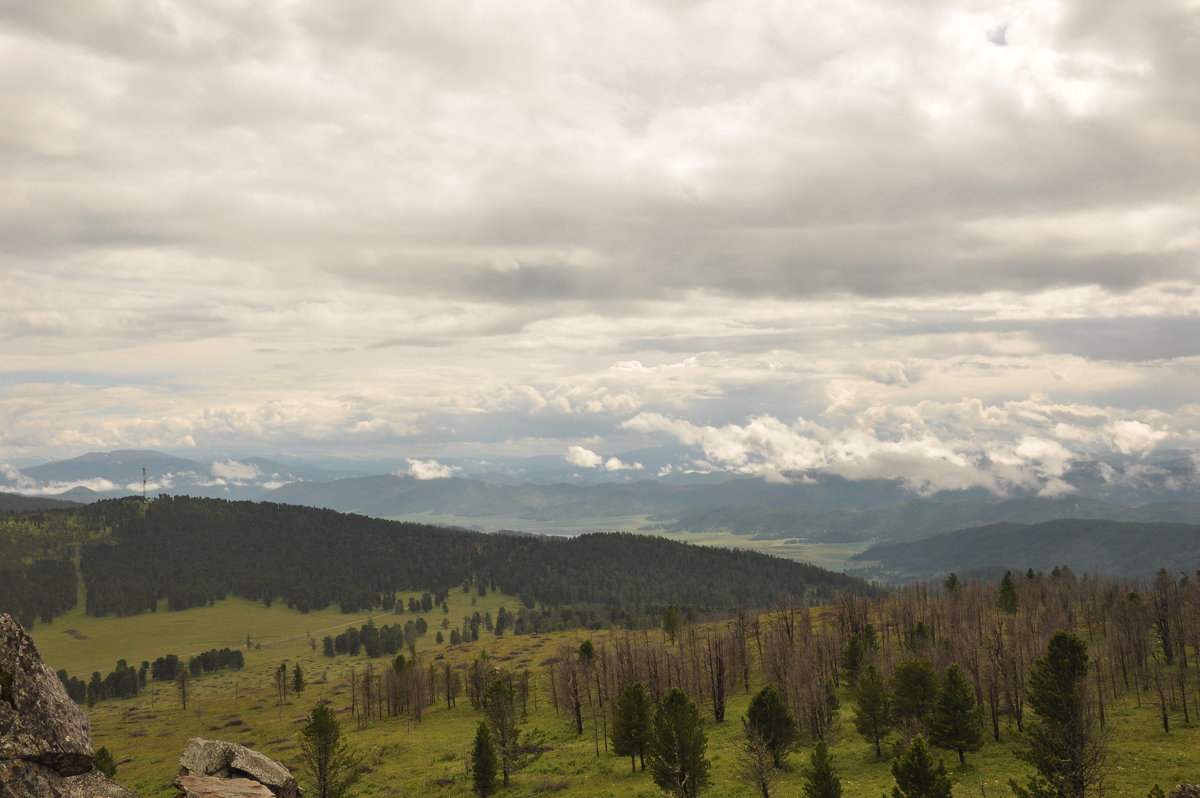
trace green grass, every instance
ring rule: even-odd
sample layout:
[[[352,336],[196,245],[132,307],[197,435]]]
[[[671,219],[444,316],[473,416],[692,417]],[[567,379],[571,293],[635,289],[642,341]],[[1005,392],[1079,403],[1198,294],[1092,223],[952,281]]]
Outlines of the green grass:
[[[366,755],[371,768],[357,794],[363,796],[469,796],[465,760],[479,717],[463,696],[454,710],[432,706],[421,724],[405,718],[376,720],[360,731],[349,716],[348,668],[365,664],[365,657],[328,659],[312,651],[305,634],[338,624],[362,622],[366,617],[324,613],[302,614],[231,599],[208,608],[119,619],[96,619],[75,615],[32,630],[50,665],[81,673],[89,667],[107,672],[117,657],[135,659],[244,643],[247,631],[264,646],[247,650],[244,670],[205,675],[191,681],[188,710],[181,710],[174,685],[155,683],[137,699],[103,702],[90,710],[97,746],[106,745],[119,762],[118,780],[148,798],[174,796],[170,783],[186,740],[195,735],[246,743],[288,764],[296,765],[296,737],[305,715],[318,700],[330,700],[354,749]],[[438,650],[453,661],[468,663],[485,647],[497,665],[535,673],[536,699],[525,727],[544,730],[553,749],[516,778],[507,795],[522,796],[565,782],[565,789],[535,794],[570,796],[659,796],[647,774],[630,774],[628,759],[603,752],[597,758],[590,726],[577,738],[549,705],[544,664],[561,642],[604,641],[608,632],[573,632],[539,636],[514,636]],[[1196,781],[1200,733],[1176,715],[1171,735],[1162,733],[1154,706],[1137,707],[1132,695],[1109,707],[1112,735],[1107,795],[1142,798],[1155,782],[1167,789],[1182,781]],[[1017,742],[1010,728],[1001,743],[989,742],[960,769],[953,754],[945,754],[957,798],[1008,796],[1008,778],[1024,779],[1025,768],[1015,757]],[[850,702],[845,694],[831,749],[848,798],[873,798],[891,790],[889,763],[875,759],[871,747],[852,731]],[[730,699],[726,724],[706,724],[714,783],[705,796],[752,796],[733,774],[748,695],[739,693]],[[300,663],[310,684],[302,695],[279,704],[271,675],[283,660]],[[473,593],[451,593],[451,623],[466,614],[516,603],[495,593],[470,604]],[[773,795],[798,796],[808,749],[796,753]],[[426,618],[434,629],[440,628],[441,612],[436,610]],[[77,640],[62,632],[73,627],[88,639]],[[434,649],[432,630],[422,646]],[[375,615],[379,624],[393,616]]]

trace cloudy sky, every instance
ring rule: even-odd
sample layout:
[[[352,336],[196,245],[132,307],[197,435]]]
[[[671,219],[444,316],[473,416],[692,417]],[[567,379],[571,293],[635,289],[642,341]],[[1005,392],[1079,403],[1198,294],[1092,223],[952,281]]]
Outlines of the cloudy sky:
[[[906,3],[817,0],[415,2],[283,0],[0,0],[0,464],[120,448],[155,448],[187,456],[269,454],[390,460],[428,471],[453,458],[554,455],[567,467],[652,476],[623,453],[669,444],[685,453],[670,465],[780,478],[802,472],[905,477],[916,487],[1039,486],[1050,493],[1073,457],[1200,447],[1200,4],[1195,0],[922,0]]]

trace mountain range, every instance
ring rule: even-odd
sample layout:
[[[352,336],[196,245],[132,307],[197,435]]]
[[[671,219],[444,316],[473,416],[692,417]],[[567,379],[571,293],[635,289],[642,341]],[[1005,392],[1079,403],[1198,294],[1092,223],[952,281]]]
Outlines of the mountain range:
[[[252,500],[317,507],[375,517],[429,521],[492,531],[523,528],[565,534],[591,529],[632,528],[657,534],[726,533],[764,541],[786,540],[863,547],[870,543],[909,541],[949,532],[984,527],[1021,537],[1026,526],[1075,519],[1121,522],[1143,535],[1151,524],[1200,525],[1200,481],[1194,456],[1185,452],[1163,452],[1148,458],[1113,456],[1075,464],[1063,478],[1075,491],[1061,496],[1016,495],[1000,497],[978,490],[914,497],[899,480],[848,480],[818,473],[785,484],[746,478],[689,482],[647,479],[578,484],[566,480],[515,483],[501,479],[436,476],[413,467],[409,473],[361,474],[281,459],[254,457],[205,461],[145,450],[90,453],[74,459],[0,471],[0,490],[43,496],[0,500],[0,509],[36,509],[49,499],[83,502],[141,492],[143,466],[147,472],[146,493]],[[887,573],[904,578],[927,567],[936,571],[947,561],[934,559],[927,565],[906,565],[909,549],[875,547],[861,566],[886,560]],[[952,568],[989,568],[1014,559],[966,557],[970,545],[952,549],[966,558]],[[953,541],[985,541],[966,535]],[[1075,543],[1086,548],[1089,541],[1076,537]]]

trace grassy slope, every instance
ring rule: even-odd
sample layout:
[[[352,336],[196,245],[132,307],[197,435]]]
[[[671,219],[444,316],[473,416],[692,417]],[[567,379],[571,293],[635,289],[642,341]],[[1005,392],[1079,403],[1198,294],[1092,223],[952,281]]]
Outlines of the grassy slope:
[[[348,710],[348,667],[353,663],[362,668],[364,657],[328,659],[310,651],[305,632],[354,620],[336,613],[297,614],[279,606],[268,608],[232,599],[207,608],[118,619],[94,619],[75,615],[32,630],[50,666],[86,676],[97,662],[105,673],[119,657],[138,659],[214,647],[244,645],[246,631],[264,646],[248,650],[245,670],[207,675],[192,681],[188,710],[180,709],[173,685],[156,683],[138,699],[100,703],[91,712],[97,746],[106,745],[121,762],[118,779],[148,798],[174,795],[169,783],[177,770],[177,759],[188,737],[203,736],[250,743],[267,754],[294,765],[296,735],[305,715],[318,699],[331,699],[334,710]],[[542,636],[519,636],[442,649],[451,660],[467,663],[485,647],[500,666],[530,669],[535,675],[537,701],[526,728],[537,727],[548,733],[553,750],[516,778],[508,795],[529,796],[542,786],[566,781],[563,796],[658,796],[647,774],[630,774],[628,760],[604,753],[596,758],[590,726],[582,738],[576,738],[548,704],[543,663],[563,640],[573,644],[587,636],[599,644],[609,633],[572,633]],[[362,796],[470,796],[463,763],[479,717],[463,697],[455,709],[432,708],[420,725],[405,718],[379,720],[360,731],[346,713],[341,715],[351,746],[367,756],[373,770],[359,788]],[[1131,696],[1109,710],[1114,730],[1108,795],[1143,797],[1154,782],[1167,786],[1197,778],[1195,752],[1200,746],[1200,732],[1178,719],[1170,736],[1162,733],[1152,706],[1137,708]],[[845,695],[833,751],[847,798],[871,797],[891,790],[889,764],[875,760],[870,747],[852,731],[850,703]],[[961,770],[947,757],[957,796],[1007,796],[1007,779],[1022,777],[1023,769],[1013,756],[1011,736],[1003,744],[989,744]],[[732,777],[747,695],[732,697],[725,724],[707,724],[714,782],[707,796],[750,796],[752,792]],[[278,705],[271,674],[282,660],[300,663],[311,684],[301,696]],[[471,595],[453,593],[448,618],[455,624],[466,614],[515,603],[494,594],[470,604]],[[784,775],[775,795],[798,795],[802,778],[796,771]],[[440,628],[441,611],[426,616],[433,628]],[[377,624],[413,616],[376,615]],[[88,637],[80,641],[62,632],[70,627]],[[794,766],[805,762],[807,749],[792,757]],[[434,649],[432,630],[423,645]]]

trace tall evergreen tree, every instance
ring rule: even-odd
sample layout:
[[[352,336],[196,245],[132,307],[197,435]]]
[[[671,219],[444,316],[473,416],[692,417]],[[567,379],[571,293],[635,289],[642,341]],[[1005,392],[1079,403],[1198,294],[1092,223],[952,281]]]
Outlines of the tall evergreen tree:
[[[300,664],[298,661],[294,667],[292,673],[292,690],[297,695],[301,694],[305,687],[305,682],[302,669]]]
[[[981,718],[976,703],[974,693],[957,664],[950,664],[938,689],[932,713],[927,723],[931,742],[938,747],[956,751],[961,764],[965,764],[965,752],[979,750],[982,746]]]
[[[997,604],[998,608],[1008,614],[1015,614],[1018,609],[1018,597],[1015,585],[1011,571],[1006,571],[1000,583]]]
[[[803,798],[841,798],[842,792],[841,781],[834,770],[832,761],[829,755],[827,744],[823,740],[817,742],[810,759],[810,764],[805,770],[804,775]]]
[[[656,711],[647,752],[651,774],[659,787],[676,798],[695,798],[709,782],[710,765],[705,755],[707,741],[695,703],[680,688],[673,688],[664,698]]]
[[[942,760],[935,766],[931,758],[923,736],[916,735],[904,756],[893,763],[892,771],[896,784],[892,791],[892,798],[952,798],[951,785]]]
[[[362,775],[360,758],[351,752],[341,731],[340,722],[328,708],[322,705],[318,705],[313,708],[300,732],[299,748],[302,767],[311,779],[308,795],[312,798],[343,798]]]
[[[654,712],[654,703],[651,695],[644,685],[639,682],[626,686],[618,696],[612,719],[611,737],[615,753],[619,755],[631,757],[631,767],[636,772],[639,759],[643,770],[645,770],[645,753],[650,734]]]
[[[498,756],[502,775],[502,787],[509,787],[511,774],[517,767],[520,752],[514,690],[503,678],[497,677],[490,682],[485,690],[482,702],[484,717]]]
[[[856,684],[863,667],[866,655],[866,647],[861,637],[857,634],[852,634],[848,640],[842,654],[841,666],[848,682],[852,685]]]
[[[1018,753],[1019,757],[1033,766],[1037,772],[1024,789],[1010,781],[1015,793],[1022,798],[1084,798],[1103,778],[1105,755],[1105,737],[1098,729],[1086,687],[1088,657],[1086,644],[1070,633],[1059,631],[1050,639],[1046,654],[1036,662],[1031,672],[1027,689],[1028,702],[1037,717],[1027,728],[1028,749]]]
[[[487,723],[482,720],[478,725],[471,756],[471,762],[472,788],[475,794],[483,798],[491,795],[498,789],[497,778],[497,753]]]
[[[798,740],[799,730],[791,712],[775,685],[767,683],[751,700],[744,723],[748,735],[752,732],[760,737],[771,753],[774,766],[781,767],[788,753]]]
[[[857,703],[856,715],[854,721],[856,730],[874,746],[876,757],[882,757],[881,743],[892,727],[891,702],[886,686],[874,665],[869,665],[860,678],[855,692]]]
[[[893,674],[891,690],[893,720],[899,724],[906,724],[909,728],[914,730],[923,725],[926,718],[932,710],[937,694],[937,675],[930,660],[919,658],[906,660],[898,665]]]

